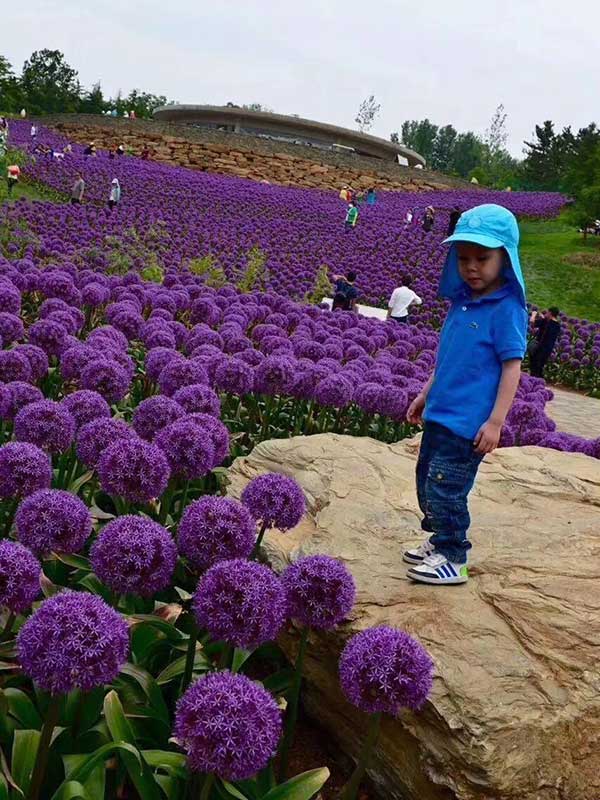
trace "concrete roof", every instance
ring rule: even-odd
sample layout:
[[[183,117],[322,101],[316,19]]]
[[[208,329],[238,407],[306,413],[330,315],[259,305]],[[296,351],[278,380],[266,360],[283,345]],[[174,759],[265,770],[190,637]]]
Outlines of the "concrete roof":
[[[397,144],[387,140],[354,130],[293,116],[250,110],[236,107],[201,105],[169,105],[154,109],[153,116],[156,120],[168,122],[207,123],[230,125],[245,125],[254,124],[274,135],[295,136],[300,139],[304,136],[310,136],[328,144],[337,144],[353,148],[357,153],[395,162],[397,155],[406,158],[410,166],[425,165],[425,159],[417,153],[401,144]]]

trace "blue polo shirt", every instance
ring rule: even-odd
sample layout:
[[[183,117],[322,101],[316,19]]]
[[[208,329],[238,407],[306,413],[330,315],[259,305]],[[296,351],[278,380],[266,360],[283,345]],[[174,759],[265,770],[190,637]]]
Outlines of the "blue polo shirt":
[[[509,283],[492,294],[472,300],[467,289],[452,304],[441,333],[436,364],[435,378],[427,398],[424,419],[444,426],[459,436],[473,440],[480,427],[489,418],[495,403],[504,361],[523,358],[526,353],[528,314]]]

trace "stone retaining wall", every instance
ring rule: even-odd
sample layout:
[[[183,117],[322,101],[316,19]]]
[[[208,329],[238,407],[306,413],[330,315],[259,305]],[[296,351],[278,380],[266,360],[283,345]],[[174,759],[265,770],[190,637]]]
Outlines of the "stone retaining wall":
[[[179,124],[157,122],[149,120],[104,117],[97,115],[54,115],[39,119],[41,123],[56,130],[76,142],[85,143],[93,139],[99,148],[115,148],[119,143],[138,155],[146,145],[152,150],[154,160],[209,172],[225,174],[279,184],[337,191],[345,183],[361,190],[373,186],[380,190],[422,191],[440,189],[473,187],[464,181],[425,170],[414,169],[370,158],[314,149],[309,147]]]

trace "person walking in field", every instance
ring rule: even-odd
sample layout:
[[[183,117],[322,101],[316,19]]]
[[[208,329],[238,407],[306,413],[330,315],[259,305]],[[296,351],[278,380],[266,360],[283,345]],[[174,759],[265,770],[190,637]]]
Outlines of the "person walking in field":
[[[407,323],[409,320],[409,310],[412,305],[422,305],[422,299],[411,289],[408,281],[404,281],[404,285],[394,288],[388,304],[388,311],[387,318],[399,323]]]
[[[337,275],[333,276],[335,290],[332,307],[332,311],[341,310],[354,311],[360,293],[355,284],[357,276],[355,272],[350,271],[345,275]]]
[[[435,211],[432,206],[428,206],[425,212],[423,220],[423,228],[425,232],[429,232],[433,229],[435,220]]]
[[[8,165],[6,178],[7,182],[7,188],[8,196],[12,196],[13,191],[19,180],[20,176],[20,167],[16,164]]]
[[[73,185],[71,191],[70,201],[71,205],[79,205],[82,203],[85,190],[85,182],[83,177],[81,173],[79,173],[76,180]]]
[[[112,181],[111,186],[108,204],[111,211],[113,210],[116,205],[120,202],[121,196],[121,188],[118,179],[114,178]]]
[[[349,203],[345,220],[345,232],[349,232],[355,228],[358,220],[359,212],[358,208],[354,200]]]
[[[558,307],[551,307],[540,315],[536,310],[532,314],[530,320],[535,332],[535,339],[529,346],[528,350],[530,366],[530,374],[535,377],[543,378],[545,366],[553,351],[561,332],[560,313]]]
[[[448,229],[447,234],[448,237],[454,233],[457,224],[461,214],[461,212],[456,205],[450,213]]]
[[[501,205],[485,204],[463,213],[452,236],[445,240],[450,246],[441,276],[440,295],[452,302],[441,334],[435,370],[407,411],[407,420],[412,424],[425,423],[416,470],[417,495],[423,518],[421,527],[429,536],[419,547],[405,551],[403,559],[411,565],[407,574],[413,581],[436,585],[464,584],[468,579],[467,557],[471,545],[467,537],[470,521],[467,501],[483,457],[498,446],[502,429],[519,384],[522,360],[525,356],[528,319],[523,278],[518,254],[519,230],[515,216]]]

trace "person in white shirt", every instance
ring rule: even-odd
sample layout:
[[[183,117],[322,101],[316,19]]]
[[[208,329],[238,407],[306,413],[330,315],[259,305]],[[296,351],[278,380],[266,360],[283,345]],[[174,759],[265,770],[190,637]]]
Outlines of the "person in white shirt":
[[[404,323],[408,323],[408,312],[410,307],[414,305],[422,305],[422,299],[405,283],[404,285],[396,288],[393,291],[388,304],[388,319],[392,319],[396,322]]]

